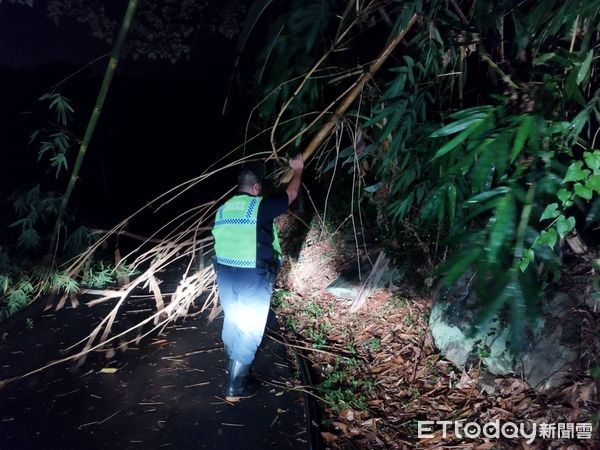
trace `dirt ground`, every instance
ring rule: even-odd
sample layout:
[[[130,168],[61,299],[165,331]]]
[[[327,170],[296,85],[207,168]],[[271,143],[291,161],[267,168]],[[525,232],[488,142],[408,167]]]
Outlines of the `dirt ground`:
[[[597,427],[599,416],[597,381],[588,376],[574,374],[571,380],[553,391],[540,394],[529,387],[526,382],[514,377],[495,377],[485,373],[480,366],[461,372],[436,351],[426,331],[427,300],[380,293],[370,299],[368,307],[352,315],[339,299],[324,295],[311,298],[311,307],[322,313],[318,322],[306,310],[306,299],[289,293],[280,311],[296,329],[287,337],[297,345],[305,347],[320,386],[314,393],[323,401],[322,436],[328,448],[401,449],[419,448],[528,449],[562,448],[571,450],[600,448]],[[593,439],[586,440],[564,439],[548,440],[537,439],[530,445],[524,441],[459,439],[451,433],[444,439],[440,431],[431,439],[417,439],[417,420],[455,420],[459,419],[484,423],[496,420],[517,422],[532,421],[594,423]],[[494,393],[485,392],[484,385],[493,386]]]
[[[434,295],[415,291],[410,284],[398,286],[392,292],[382,289],[373,293],[364,307],[355,313],[350,312],[348,301],[331,296],[324,289],[336,276],[343,261],[351,261],[356,253],[352,242],[344,244],[342,238],[322,239],[313,228],[298,254],[288,265],[288,272],[281,277],[278,310],[288,329],[288,340],[306,351],[317,383],[314,395],[318,397],[323,408],[322,435],[328,449],[409,449],[413,448],[530,449],[558,448],[571,450],[600,448],[598,425],[600,421],[600,383],[589,371],[573,370],[567,382],[551,391],[540,393],[532,389],[521,379],[514,377],[496,377],[488,373],[479,364],[462,372],[437,351],[428,330],[428,317]],[[481,424],[494,421],[522,423],[541,422],[593,423],[593,432],[590,439],[537,439],[529,445],[524,439],[469,439],[457,436],[452,431],[444,438],[439,428],[431,439],[417,438],[418,420],[456,420],[475,421]],[[597,311],[582,321],[582,329],[599,330],[600,316]]]

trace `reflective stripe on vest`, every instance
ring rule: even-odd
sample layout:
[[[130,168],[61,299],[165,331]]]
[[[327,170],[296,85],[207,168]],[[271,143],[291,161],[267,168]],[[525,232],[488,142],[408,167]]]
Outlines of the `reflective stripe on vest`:
[[[215,222],[212,232],[215,239],[214,247],[218,263],[230,266],[246,268],[256,268],[257,239],[257,222],[258,208],[262,198],[245,195],[236,195],[223,204],[217,211]],[[277,258],[281,253],[281,251],[274,224],[273,228],[274,236],[273,245]]]

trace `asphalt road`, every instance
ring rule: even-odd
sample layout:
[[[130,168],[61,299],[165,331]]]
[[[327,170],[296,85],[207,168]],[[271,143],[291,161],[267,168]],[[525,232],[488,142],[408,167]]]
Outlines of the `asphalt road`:
[[[208,325],[206,316],[199,317],[167,327],[162,335],[153,335],[128,349],[95,353],[78,369],[66,364],[55,366],[35,375],[9,383],[0,390],[0,450],[91,449],[266,449],[304,449],[308,446],[303,393],[287,388],[296,382],[285,348],[266,336],[254,363],[254,370],[264,383],[256,396],[234,405],[223,400],[226,362],[219,336],[221,323],[220,317]],[[108,305],[44,310],[45,302],[40,301],[0,323],[0,380],[19,375],[60,357],[60,351],[85,336],[108,310]],[[129,304],[120,314],[117,328],[134,323],[150,306],[141,301]],[[269,326],[278,327],[272,317]]]

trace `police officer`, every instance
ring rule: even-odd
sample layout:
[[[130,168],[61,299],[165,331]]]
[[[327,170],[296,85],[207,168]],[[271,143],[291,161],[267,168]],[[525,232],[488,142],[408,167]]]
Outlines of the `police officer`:
[[[228,372],[228,382],[225,392],[226,400],[234,402],[254,394],[258,386],[258,382],[249,376],[251,366],[265,329],[276,272],[281,264],[281,251],[273,219],[285,212],[298,195],[303,168],[303,158],[299,155],[288,161],[294,175],[284,193],[267,198],[261,197],[262,183],[258,173],[251,169],[243,169],[238,176],[238,191],[217,210],[213,231],[216,260],[215,264],[220,301],[224,312],[222,338],[229,361]]]

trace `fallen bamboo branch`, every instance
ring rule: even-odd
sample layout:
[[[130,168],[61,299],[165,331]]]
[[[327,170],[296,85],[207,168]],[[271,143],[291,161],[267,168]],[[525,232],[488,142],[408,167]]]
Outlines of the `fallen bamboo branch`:
[[[411,18],[404,29],[388,42],[386,46],[376,59],[370,65],[368,71],[360,75],[347,95],[340,105],[337,107],[332,116],[320,129],[311,140],[302,153],[303,160],[305,161],[313,154],[323,141],[336,125],[340,117],[344,115],[354,101],[362,91],[365,85],[381,67],[397,46],[401,42],[417,21],[419,16],[416,12]],[[283,182],[286,183],[290,181],[292,176],[292,172],[288,171],[283,178]]]
[[[208,291],[208,297],[201,308],[202,312],[212,305],[214,313],[216,306],[216,292],[212,267],[206,267],[192,276],[188,276],[192,259],[198,250],[204,252],[212,239],[200,237],[200,233],[206,231],[205,225],[210,219],[219,199],[193,208],[175,217],[150,236],[144,238],[138,248],[121,258],[128,261],[134,258],[128,266],[134,269],[145,267],[137,277],[117,290],[87,291],[86,293],[100,296],[86,304],[89,306],[111,300],[116,302],[111,310],[89,335],[67,348],[65,352],[72,351],[80,345],[84,347],[71,355],[52,362],[13,379],[0,381],[0,387],[11,381],[29,376],[56,365],[78,360],[80,365],[89,353],[100,350],[107,344],[130,334],[137,333],[135,337],[125,343],[138,342],[144,337],[189,314],[189,309],[196,298]],[[105,233],[99,233],[99,239],[84,252],[67,263],[65,273],[73,278],[77,277],[83,267],[110,236],[127,233],[123,229],[131,219],[152,205],[160,209],[211,176],[242,164],[246,161],[266,156],[270,152],[259,152],[218,167],[211,166],[202,175],[178,185],[159,196]],[[311,155],[360,93],[371,76],[378,70],[415,23],[418,17],[415,13],[404,29],[394,37],[367,70],[329,108],[340,102],[333,116],[312,140],[303,153],[305,159]],[[145,287],[155,299],[157,311],[134,326],[111,335],[117,314],[134,289]],[[177,291],[167,295],[162,292],[154,275],[182,258],[191,258]],[[156,244],[147,250],[141,250],[146,243]],[[311,351],[328,353],[322,350],[311,349]],[[149,330],[141,329],[148,324]]]
[[[346,10],[340,21],[340,27],[330,48],[322,56],[304,77],[301,83],[283,105],[280,110],[277,116],[274,124],[271,130],[270,140],[273,151],[273,156],[278,160],[278,153],[275,144],[275,133],[278,125],[287,109],[292,102],[298,95],[314,73],[335,50],[337,46],[351,29],[355,25],[356,21],[354,21],[341,33],[341,26],[346,16],[351,10],[352,1],[350,1]]]
[[[51,367],[71,361],[78,361],[78,365],[81,365],[89,353],[99,350],[107,344],[115,341],[154,321],[157,317],[164,316],[158,324],[152,325],[148,331],[119,345],[117,348],[121,348],[130,343],[137,342],[150,334],[176,320],[187,315],[187,310],[199,293],[204,292],[214,285],[214,273],[211,267],[207,267],[204,271],[193,276],[193,286],[188,283],[180,286],[168,305],[166,305],[162,311],[158,311],[147,317],[137,324],[109,337],[107,331],[111,329],[105,325],[115,316],[122,302],[127,298],[129,289],[124,292],[119,292],[119,302],[111,311],[89,335],[64,350],[69,351],[86,341],[83,349],[71,355],[55,360],[21,375],[10,378],[0,380],[0,390],[9,383],[43,371]],[[216,293],[213,287],[200,310],[206,310],[216,303]],[[106,335],[96,342],[96,338],[103,329]],[[132,285],[140,284],[132,281]]]
[[[109,234],[116,236],[124,236],[136,240],[149,243],[161,244],[167,242],[163,239],[160,239],[147,237],[134,233],[123,230],[119,231],[115,233],[110,230],[97,229],[90,230],[90,235]]]

